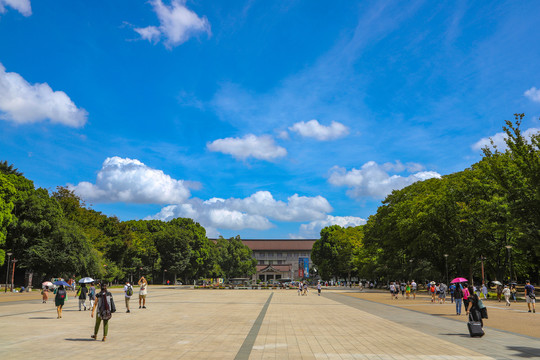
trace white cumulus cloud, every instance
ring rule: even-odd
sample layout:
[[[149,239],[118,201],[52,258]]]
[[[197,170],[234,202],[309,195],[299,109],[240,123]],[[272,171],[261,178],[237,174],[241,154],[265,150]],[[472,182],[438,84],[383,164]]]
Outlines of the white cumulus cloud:
[[[480,150],[486,146],[492,148],[491,141],[493,139],[493,143],[499,151],[505,151],[507,148],[506,142],[507,136],[505,132],[500,132],[490,137],[486,137],[481,139],[471,146],[473,150]],[[529,128],[522,133],[525,138],[530,141],[532,135],[536,134],[536,133],[540,132],[540,128]]]
[[[538,89],[535,87],[531,87],[531,88],[527,90],[524,92],[524,96],[535,102],[540,102],[540,89]]]
[[[348,128],[344,125],[338,122],[332,121],[331,126],[325,126],[320,124],[317,120],[314,119],[307,122],[302,121],[294,124],[293,126],[289,127],[289,130],[295,132],[304,137],[310,137],[322,141],[334,140],[341,137],[346,136],[349,132]]]
[[[30,16],[32,13],[30,0],[0,0],[0,13],[5,13],[6,11],[6,6],[14,9],[18,11],[23,15],[26,16]]]
[[[0,119],[10,121],[21,124],[38,122],[48,120],[53,123],[57,123],[73,127],[82,127],[86,122],[88,114],[84,109],[78,108],[68,96],[62,91],[53,91],[47,83],[41,83],[31,84],[18,74],[13,72],[7,72],[4,66],[0,63]]]
[[[247,159],[248,157],[252,157],[258,159],[270,161],[280,157],[284,157],[287,153],[286,149],[275,144],[274,139],[269,135],[257,136],[252,134],[248,134],[242,138],[231,138],[219,139],[207,144],[207,148],[211,151],[220,152],[231,155],[237,159]]]
[[[232,198],[226,199],[214,198],[204,201],[196,198],[190,199],[184,203],[165,207],[157,214],[151,217],[166,221],[178,217],[189,217],[200,223],[211,233],[215,234],[218,229],[227,229],[238,230],[247,228],[261,230],[269,229],[273,226],[270,220],[289,222],[304,221],[309,221],[326,218],[326,213],[333,209],[325,198],[320,196],[310,197],[300,196],[296,194],[289,197],[286,202],[275,199],[269,191],[259,191],[246,198]]]
[[[359,217],[349,216],[337,216],[327,215],[324,219],[312,221],[307,224],[300,225],[300,230],[299,234],[289,234],[289,237],[294,238],[318,238],[320,234],[320,230],[328,226],[334,225],[338,225],[342,227],[354,227],[366,224],[367,220]]]
[[[141,38],[153,42],[157,42],[162,37],[166,38],[164,42],[167,47],[172,47],[177,46],[185,42],[191,37],[199,33],[211,34],[210,25],[206,17],[200,17],[194,12],[188,9],[185,5],[186,0],[172,0],[170,6],[163,3],[162,0],[150,0],[153,8],[158,17],[160,24],[159,26],[150,26],[142,28],[135,28],[134,30],[141,35]]]
[[[353,198],[357,198],[365,196],[377,198],[383,198],[394,190],[399,190],[417,181],[425,180],[431,178],[441,178],[439,173],[431,171],[419,171],[408,176],[392,175],[388,173],[388,166],[380,165],[373,161],[365,163],[359,170],[354,168],[349,171],[343,168],[337,166],[331,169],[328,182],[336,186],[345,186],[349,188],[347,192],[348,196]]]
[[[174,179],[160,170],[150,168],[138,160],[134,159],[115,157],[105,159],[102,167],[97,176],[96,183],[81,182],[77,185],[68,185],[69,188],[84,199],[99,202],[114,202],[160,204],[182,203],[190,197],[189,187],[195,188],[197,184]]]

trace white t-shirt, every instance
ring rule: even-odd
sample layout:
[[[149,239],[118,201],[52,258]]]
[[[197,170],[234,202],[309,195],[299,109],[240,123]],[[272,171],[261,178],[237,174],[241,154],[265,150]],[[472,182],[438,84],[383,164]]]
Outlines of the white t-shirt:
[[[143,283],[140,288],[139,295],[147,295],[147,283]]]
[[[417,288],[417,283],[413,281],[411,284],[412,290],[416,290]]]

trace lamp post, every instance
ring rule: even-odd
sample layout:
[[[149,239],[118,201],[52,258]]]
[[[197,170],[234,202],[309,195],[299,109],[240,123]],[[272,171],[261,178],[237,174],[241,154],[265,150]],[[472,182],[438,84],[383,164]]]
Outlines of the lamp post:
[[[507,248],[508,252],[508,256],[510,268],[510,272],[509,281],[511,284],[512,280],[512,269],[511,254],[511,250],[513,246],[511,245],[506,245],[505,247]]]
[[[410,274],[409,276],[411,280],[413,278],[412,273],[412,267],[413,259],[411,259],[409,260],[410,266]]]
[[[166,284],[165,276],[167,271],[167,269],[164,269],[163,274],[163,284]]]
[[[15,265],[18,260],[14,258],[12,261],[13,264],[12,269],[11,287],[10,291],[13,292],[14,281],[14,277]]]
[[[9,252],[7,253],[8,257],[7,268],[6,272],[5,289],[5,294],[7,291],[9,275],[10,261],[11,260],[10,258],[12,254],[13,253]]]
[[[449,283],[448,270],[448,266],[447,259],[449,255],[450,254],[444,254],[445,260],[446,276],[446,280],[447,280],[446,284],[448,285]]]

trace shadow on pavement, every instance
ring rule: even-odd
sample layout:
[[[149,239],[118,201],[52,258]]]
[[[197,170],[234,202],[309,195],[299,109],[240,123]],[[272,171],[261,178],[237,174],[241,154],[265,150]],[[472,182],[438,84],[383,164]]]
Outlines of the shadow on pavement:
[[[468,338],[471,336],[466,334],[460,333],[450,333],[442,334],[442,333],[438,335],[451,336],[458,336]]]
[[[508,349],[514,351],[519,352],[519,354],[514,354],[513,356],[524,358],[536,358],[540,357],[540,348],[536,348],[519,346],[507,346]]]
[[[29,319],[55,319],[55,317],[29,317]]]
[[[81,342],[90,341],[96,341],[95,339],[91,338],[67,338],[64,340],[69,341],[83,341]]]

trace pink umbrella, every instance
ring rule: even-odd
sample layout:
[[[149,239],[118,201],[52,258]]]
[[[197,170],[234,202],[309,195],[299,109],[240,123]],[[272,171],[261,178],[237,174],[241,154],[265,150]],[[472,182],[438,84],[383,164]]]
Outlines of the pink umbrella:
[[[454,279],[449,283],[456,283],[467,282],[468,280],[464,278],[460,277]]]

